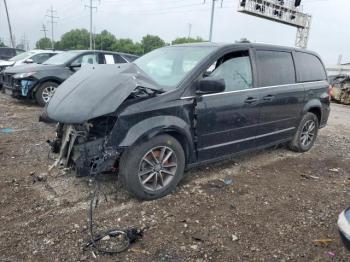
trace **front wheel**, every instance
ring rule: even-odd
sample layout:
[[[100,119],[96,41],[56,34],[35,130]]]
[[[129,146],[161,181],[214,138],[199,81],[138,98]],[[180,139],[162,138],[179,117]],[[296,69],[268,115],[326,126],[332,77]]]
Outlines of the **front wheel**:
[[[310,150],[314,144],[315,141],[317,136],[319,127],[319,123],[318,119],[316,115],[310,112],[307,112],[303,117],[296,132],[292,141],[290,142],[289,147],[292,151],[299,152],[305,152]]]
[[[57,83],[53,82],[45,82],[40,85],[35,94],[35,98],[38,104],[43,107],[49,102],[51,98],[54,94],[58,85]]]
[[[151,200],[163,197],[168,194],[176,188],[176,186],[183,176],[185,163],[185,158],[184,151],[180,143],[174,138],[168,135],[160,135],[139,144],[126,150],[121,157],[119,167],[119,175],[125,189],[137,198],[145,200]]]

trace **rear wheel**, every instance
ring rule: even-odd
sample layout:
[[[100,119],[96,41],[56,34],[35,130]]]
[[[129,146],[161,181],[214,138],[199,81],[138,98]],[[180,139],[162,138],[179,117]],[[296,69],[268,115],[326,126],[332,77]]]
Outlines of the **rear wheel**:
[[[54,82],[45,82],[40,85],[35,94],[35,98],[37,102],[40,106],[45,106],[49,101],[55,92],[57,87],[58,87],[58,84]]]
[[[142,143],[128,149],[123,154],[120,161],[120,171],[119,176],[126,190],[127,190],[133,195],[140,199],[147,200],[157,199],[166,195],[173,191],[183,175],[185,163],[185,158],[183,149],[180,143],[174,138],[168,135],[161,135],[153,138],[148,141]]]
[[[304,152],[309,151],[312,147],[316,139],[318,132],[319,127],[319,123],[318,119],[316,115],[310,112],[307,112],[303,117],[300,123],[297,131],[292,141],[290,142],[289,147],[292,150],[296,152]]]

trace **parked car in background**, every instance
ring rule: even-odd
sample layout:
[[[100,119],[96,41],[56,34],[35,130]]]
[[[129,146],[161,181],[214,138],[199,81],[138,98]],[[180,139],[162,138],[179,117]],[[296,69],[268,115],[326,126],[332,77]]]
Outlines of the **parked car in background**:
[[[0,47],[0,60],[7,60],[15,56],[20,54],[21,53],[25,52],[24,50],[20,49],[13,48],[7,47]]]
[[[50,58],[58,53],[60,53],[60,51],[43,50],[32,50],[30,51],[24,52],[20,54],[13,57],[7,61],[3,60],[0,60],[0,89],[2,86],[2,79],[1,75],[4,70],[9,67],[17,66],[27,64],[41,64]]]
[[[45,112],[49,119],[59,122],[56,139],[50,143],[54,152],[59,153],[56,163],[67,167],[71,167],[80,175],[98,174],[105,171],[118,170],[120,179],[127,190],[136,197],[149,200],[161,197],[173,191],[183,176],[185,168],[189,168],[228,158],[234,155],[286,142],[292,151],[305,152],[311,149],[316,139],[319,129],[326,125],[330,111],[330,90],[325,68],[319,56],[313,52],[300,49],[257,44],[227,44],[199,43],[165,47],[146,54],[132,63],[113,67],[97,66],[83,69],[64,82],[57,91],[48,105]]]
[[[61,53],[47,60],[41,65],[32,65],[20,66],[6,69],[3,74],[3,84],[6,93],[16,98],[22,98],[35,99],[39,105],[44,106],[48,103],[50,99],[59,85],[83,66],[89,64],[106,64],[127,63],[137,57],[132,55],[114,52],[104,51],[95,51],[78,50],[74,51],[69,51]]]
[[[53,56],[61,52],[62,51],[41,50],[33,50],[25,52],[24,52],[11,58],[6,61],[1,61],[0,59],[0,71],[6,67],[11,66],[15,66],[19,65],[35,63],[37,64],[41,64]]]

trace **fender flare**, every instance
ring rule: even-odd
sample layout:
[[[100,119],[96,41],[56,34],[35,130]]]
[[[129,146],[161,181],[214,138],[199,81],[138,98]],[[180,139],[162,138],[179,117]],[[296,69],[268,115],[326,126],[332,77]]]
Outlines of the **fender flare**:
[[[318,116],[320,121],[322,118],[322,106],[321,102],[317,99],[313,99],[309,101],[304,105],[302,112],[302,115],[315,109],[319,111],[320,115]]]
[[[189,124],[182,119],[178,117],[172,116],[166,115],[168,116],[157,116],[145,119],[139,122],[130,128],[124,137],[121,141],[118,146],[123,148],[132,146],[136,144],[144,139],[149,139],[159,134],[169,133],[170,135],[175,134],[182,137],[180,143],[184,148],[187,160],[193,159],[195,153],[192,132]],[[176,136],[175,138],[179,140]]]
[[[54,82],[58,84],[59,85],[63,82],[62,80],[56,77],[45,77],[47,78],[43,78],[37,81],[35,85],[32,89],[31,91],[33,95],[34,94],[42,83],[49,82]]]

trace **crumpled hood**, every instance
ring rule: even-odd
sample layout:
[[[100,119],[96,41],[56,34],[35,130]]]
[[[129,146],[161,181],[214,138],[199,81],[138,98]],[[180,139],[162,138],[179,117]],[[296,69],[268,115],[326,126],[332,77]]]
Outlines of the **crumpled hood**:
[[[50,119],[63,123],[82,123],[86,121],[115,111],[133,91],[138,86],[155,89],[161,89],[158,85],[140,70],[135,64],[129,63],[130,64],[102,65],[89,65],[85,66],[59,86],[50,101],[47,107],[47,114]]]

